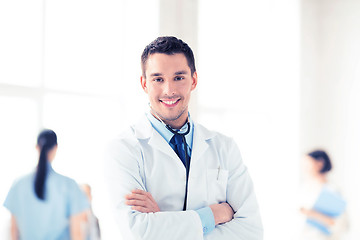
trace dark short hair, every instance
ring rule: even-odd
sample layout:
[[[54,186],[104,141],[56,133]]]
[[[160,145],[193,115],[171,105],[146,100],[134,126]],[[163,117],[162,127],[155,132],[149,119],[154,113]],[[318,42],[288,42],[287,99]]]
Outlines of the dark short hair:
[[[323,162],[323,167],[320,171],[320,173],[324,173],[329,172],[332,168],[331,160],[330,159],[328,155],[325,151],[321,150],[316,150],[311,152],[307,154],[309,156],[314,159],[314,160]]]
[[[163,36],[157,38],[148,45],[145,48],[141,56],[141,61],[142,73],[145,78],[145,69],[146,63],[150,55],[156,53],[161,53],[169,55],[180,53],[184,54],[187,60],[188,66],[190,67],[191,73],[192,75],[196,70],[195,65],[195,61],[194,57],[193,52],[189,46],[184,42],[182,40],[172,36]]]

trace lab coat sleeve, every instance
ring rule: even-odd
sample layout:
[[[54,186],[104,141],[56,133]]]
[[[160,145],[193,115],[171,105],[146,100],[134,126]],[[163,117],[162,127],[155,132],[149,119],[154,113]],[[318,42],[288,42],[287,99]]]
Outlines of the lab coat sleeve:
[[[134,189],[141,189],[146,191],[145,184],[145,179],[143,179],[142,168],[144,159],[141,152],[140,148],[135,139],[119,139],[110,143],[106,151],[105,164],[105,176],[109,187],[110,197],[112,199],[114,212],[121,232],[125,239],[144,239],[148,240],[171,239],[175,240],[179,239],[199,240],[203,239],[203,235],[202,226],[200,218],[196,212],[191,210],[187,211],[162,212],[152,213],[143,213],[133,210],[129,206],[125,205],[125,195],[130,193]]]
[[[210,234],[205,236],[204,239],[209,240],[231,240],[235,239],[242,240],[263,240],[263,229],[258,206],[254,190],[252,181],[246,167],[243,163],[240,153],[236,144],[232,139],[228,139],[227,149],[228,155],[226,155],[226,161],[229,172],[226,197],[227,195],[227,201],[231,206],[235,212],[234,217],[230,222],[216,226],[216,227]]]

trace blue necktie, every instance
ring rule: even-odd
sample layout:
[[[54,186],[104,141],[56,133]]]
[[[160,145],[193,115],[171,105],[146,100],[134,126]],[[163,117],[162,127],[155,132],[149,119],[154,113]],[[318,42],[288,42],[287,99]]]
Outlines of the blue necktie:
[[[179,134],[174,134],[170,141],[174,146],[174,150],[175,152],[179,157],[183,163],[186,168],[186,158],[184,149],[183,144],[184,146],[182,136],[178,135]]]
[[[187,146],[186,142],[185,135],[189,133],[190,129],[190,124],[191,123],[187,122],[187,126],[188,128],[186,132],[187,133],[180,134],[175,131],[169,126],[167,124],[167,129],[175,135],[171,138],[170,143],[174,146],[174,150],[183,163],[185,167],[186,171],[186,178],[185,195],[183,208],[184,212],[187,208],[187,201],[188,185],[188,181],[190,166],[190,156],[187,156]]]

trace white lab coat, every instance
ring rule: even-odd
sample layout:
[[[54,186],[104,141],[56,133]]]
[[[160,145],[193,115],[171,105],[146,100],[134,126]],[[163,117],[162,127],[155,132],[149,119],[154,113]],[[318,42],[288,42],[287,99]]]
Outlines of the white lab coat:
[[[153,128],[145,114],[142,119],[112,142],[106,152],[105,174],[110,190],[110,194],[114,204],[114,212],[120,224],[120,229],[125,239],[168,240],[184,239],[189,240],[213,239],[230,240],[238,239],[249,240],[258,240],[263,239],[263,231],[257,201],[254,193],[252,181],[244,164],[237,146],[233,140],[218,133],[209,130],[198,124],[194,124],[193,144],[188,185],[187,211],[182,211],[185,193],[186,172],[183,164],[166,140]],[[194,211],[200,208],[225,201],[229,202],[236,213],[233,220],[225,224],[219,225],[210,233],[204,236],[200,216]],[[124,204],[124,196],[134,189],[140,189],[150,192],[157,203],[161,211],[157,213],[141,213],[133,210]]]

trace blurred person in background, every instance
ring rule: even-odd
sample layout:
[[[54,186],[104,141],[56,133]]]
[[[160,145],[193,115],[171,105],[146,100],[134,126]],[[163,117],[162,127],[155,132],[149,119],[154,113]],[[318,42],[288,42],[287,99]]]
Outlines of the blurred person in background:
[[[327,153],[322,150],[316,150],[307,154],[304,158],[303,167],[304,165],[304,182],[301,188],[301,205],[300,212],[306,219],[306,223],[302,230],[300,238],[302,240],[337,240],[342,239],[348,228],[348,222],[346,212],[346,202],[341,195],[340,187],[329,181],[328,175],[332,168],[332,163]]]
[[[90,204],[90,208],[87,210],[85,216],[84,214],[84,219],[83,230],[85,237],[86,240],[99,240],[101,239],[99,222],[98,219],[93,212],[92,207],[92,197],[91,188],[89,184],[81,184],[83,185],[79,185],[86,195],[88,199]]]
[[[14,182],[5,200],[4,205],[11,213],[11,236],[13,240],[21,239],[24,240],[39,240],[62,239],[83,240],[84,238],[81,229],[81,222],[86,211],[89,207],[88,201],[76,182],[72,179],[61,175],[54,171],[51,164],[56,154],[58,145],[56,133],[51,130],[43,130],[38,136],[36,149],[39,151],[39,159],[37,167],[35,171],[20,178]]]

